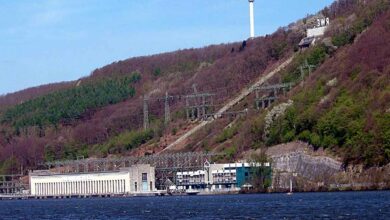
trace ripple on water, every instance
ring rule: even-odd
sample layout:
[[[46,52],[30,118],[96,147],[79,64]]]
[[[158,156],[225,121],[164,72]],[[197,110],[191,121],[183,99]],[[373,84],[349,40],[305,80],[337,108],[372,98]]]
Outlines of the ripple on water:
[[[194,196],[131,198],[113,198],[109,199],[103,198],[77,199],[51,200],[32,200],[0,201],[0,219],[86,219],[171,219],[175,218],[182,219],[311,219],[315,218],[320,219],[387,219],[390,215],[390,191],[380,192],[348,192],[326,193],[297,193],[288,197],[283,194],[234,195],[220,196]]]

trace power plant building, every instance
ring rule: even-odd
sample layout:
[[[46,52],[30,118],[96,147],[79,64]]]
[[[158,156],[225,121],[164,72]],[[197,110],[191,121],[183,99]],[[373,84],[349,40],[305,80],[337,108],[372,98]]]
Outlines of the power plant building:
[[[92,195],[108,195],[138,193],[150,193],[155,191],[155,168],[148,165],[135,165],[127,168],[123,168],[118,171],[103,172],[95,173],[82,173],[60,174],[53,173],[49,171],[36,171],[30,172],[30,190],[32,196],[61,196]]]
[[[137,164],[114,171],[108,171],[77,173],[58,173],[48,170],[31,171],[29,175],[30,181],[30,195],[34,197],[46,197],[105,196],[140,195],[160,195],[163,190],[156,190],[156,168],[148,164]],[[271,167],[269,163],[241,163],[211,164],[206,161],[201,169],[197,170],[181,171],[177,171],[173,173],[173,180],[169,187],[170,190],[187,191],[196,190],[200,192],[213,192],[236,191],[241,189],[250,187],[260,168],[265,171],[264,175],[270,178],[271,171]]]
[[[253,164],[247,163],[229,163],[227,164],[211,164],[204,170],[181,172],[176,172],[176,186],[180,189],[194,189],[215,191],[222,190],[238,190],[245,185],[249,185],[251,181],[254,176],[254,168],[259,167],[266,167],[270,172],[271,168],[269,163],[260,164],[260,163]]]

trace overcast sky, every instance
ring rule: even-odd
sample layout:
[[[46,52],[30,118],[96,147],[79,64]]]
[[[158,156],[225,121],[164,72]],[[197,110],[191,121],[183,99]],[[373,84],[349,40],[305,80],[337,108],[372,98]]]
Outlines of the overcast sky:
[[[87,75],[94,69],[116,61],[136,56],[147,55],[175,50],[245,40],[249,34],[249,5],[247,0],[143,0],[0,0],[0,95],[33,86],[54,82],[74,80]],[[255,28],[257,36],[274,32],[279,27],[284,26],[308,14],[314,13],[326,6],[331,4],[332,0],[255,0]]]

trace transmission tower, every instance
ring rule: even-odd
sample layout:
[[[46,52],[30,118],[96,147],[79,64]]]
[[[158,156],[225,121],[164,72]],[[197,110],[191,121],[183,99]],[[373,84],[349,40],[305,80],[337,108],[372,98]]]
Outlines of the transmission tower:
[[[195,84],[192,85],[194,91],[195,99],[194,98],[195,102],[195,105],[198,106],[198,102],[197,98],[198,100],[197,94],[198,96],[197,85]],[[192,115],[194,118],[195,119],[195,109],[197,114],[196,115],[198,117],[199,117],[200,111],[199,107],[195,108],[197,109],[193,108],[192,111],[193,114]]]
[[[315,69],[316,65],[311,65],[309,64],[307,58],[305,61],[305,64],[301,65],[300,66],[301,80],[301,84],[299,85],[303,86],[304,82],[305,73],[304,69],[307,69],[308,70],[308,74],[310,75],[314,67]]]
[[[168,124],[170,121],[170,114],[169,99],[168,92],[166,92],[165,101],[165,124]]]

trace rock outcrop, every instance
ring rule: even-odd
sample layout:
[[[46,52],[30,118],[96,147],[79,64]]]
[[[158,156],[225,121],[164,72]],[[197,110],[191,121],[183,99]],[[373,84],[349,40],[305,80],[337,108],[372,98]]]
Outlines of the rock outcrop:
[[[319,187],[328,186],[334,182],[334,176],[342,171],[342,163],[334,159],[324,155],[324,153],[316,152],[307,144],[302,142],[293,142],[291,143],[274,146],[268,149],[267,152],[268,157],[272,160],[273,172],[273,189],[280,191],[281,190],[290,188],[289,187],[290,178],[295,183],[293,188],[298,188],[298,190],[313,190],[313,187]]]
[[[294,191],[308,191],[331,190],[345,190],[378,189],[382,189],[390,187],[390,165],[382,167],[372,168],[366,170],[362,168],[358,170],[358,166],[343,168],[342,163],[338,158],[334,158],[321,149],[316,151],[307,143],[297,141],[268,148],[266,153],[272,162],[273,172],[273,176],[272,191],[287,191],[290,186],[290,179],[293,183],[293,187]]]

